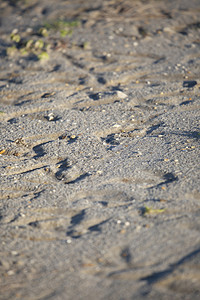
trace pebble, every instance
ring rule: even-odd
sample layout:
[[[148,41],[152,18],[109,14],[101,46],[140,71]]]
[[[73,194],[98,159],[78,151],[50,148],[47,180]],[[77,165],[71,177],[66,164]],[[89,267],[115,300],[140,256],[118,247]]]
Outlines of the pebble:
[[[53,113],[50,113],[50,115],[49,113],[47,117],[48,121],[52,121],[55,120],[55,117]]]
[[[164,32],[172,34],[175,33],[174,29],[169,27],[164,27],[163,30]]]
[[[141,230],[141,226],[139,224],[136,228],[136,231],[140,231]]]
[[[17,34],[18,33],[18,29],[16,27],[14,30],[13,28],[12,34]]]
[[[124,99],[128,97],[129,96],[121,91],[117,91],[117,96],[122,99]]]
[[[12,270],[9,270],[7,273],[9,276],[14,275],[16,273]]]
[[[125,224],[126,227],[130,226],[130,222],[126,221]]]
[[[114,124],[113,127],[118,128],[122,126],[119,124]]]
[[[140,156],[142,156],[142,152],[141,151],[137,151],[137,153],[136,154]]]
[[[60,117],[57,116],[52,113],[50,113],[46,116],[44,117],[49,121],[55,121],[60,120]]]
[[[96,173],[100,175],[103,174],[103,171],[99,170],[96,172]]]

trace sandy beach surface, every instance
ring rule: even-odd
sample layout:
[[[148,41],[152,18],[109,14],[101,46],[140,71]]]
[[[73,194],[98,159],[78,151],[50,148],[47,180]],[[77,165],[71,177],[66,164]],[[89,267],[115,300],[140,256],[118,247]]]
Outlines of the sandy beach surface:
[[[0,6],[0,256],[0,300],[58,300],[105,299],[112,300],[167,299],[194,300],[200,299],[200,199],[199,159],[200,37],[200,0],[141,1],[137,0],[77,0],[71,1],[35,0],[1,1]]]

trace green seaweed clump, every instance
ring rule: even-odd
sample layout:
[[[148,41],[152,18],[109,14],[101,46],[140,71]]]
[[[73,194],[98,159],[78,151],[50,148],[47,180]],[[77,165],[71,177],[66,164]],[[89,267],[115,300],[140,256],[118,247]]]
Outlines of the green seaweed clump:
[[[166,210],[164,208],[162,209],[154,209],[150,207],[146,206],[142,209],[142,215],[145,216],[148,214],[157,214],[162,213]]]
[[[65,37],[67,35],[72,35],[73,31],[73,29],[79,25],[80,23],[78,20],[68,21],[60,19],[50,22],[46,22],[43,27],[43,28],[40,29],[40,31],[42,35],[45,34],[47,35],[49,30],[50,31],[59,32],[61,37]],[[46,28],[46,32],[45,30]]]
[[[17,30],[15,30],[11,33],[10,38],[12,42],[14,44],[6,49],[6,53],[9,57],[14,56],[18,54],[24,56],[31,55],[35,56],[38,60],[48,59],[49,57],[47,50],[48,44],[46,43],[41,39],[37,39],[37,37],[34,38],[36,39],[30,38],[32,39],[22,38],[17,32]],[[23,37],[23,32],[22,35]]]

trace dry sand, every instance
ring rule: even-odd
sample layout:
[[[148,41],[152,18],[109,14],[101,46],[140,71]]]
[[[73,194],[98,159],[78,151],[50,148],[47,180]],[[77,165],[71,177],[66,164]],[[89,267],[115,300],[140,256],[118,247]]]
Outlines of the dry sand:
[[[0,128],[0,197],[1,213],[0,280],[1,299],[35,300],[40,299],[117,299],[184,299],[189,300],[200,299],[200,226],[199,151],[200,38],[200,4],[198,0],[148,1],[119,0],[30,1],[11,1],[0,1]]]

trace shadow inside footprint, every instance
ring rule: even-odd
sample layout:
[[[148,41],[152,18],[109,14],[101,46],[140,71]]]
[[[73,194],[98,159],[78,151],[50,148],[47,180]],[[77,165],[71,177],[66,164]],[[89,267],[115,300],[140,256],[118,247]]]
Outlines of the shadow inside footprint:
[[[43,148],[42,146],[48,143],[47,141],[46,143],[42,143],[38,145],[33,147],[33,151],[37,154],[32,158],[36,159],[40,157],[43,157],[46,153]]]
[[[165,184],[170,183],[174,181],[178,180],[178,177],[176,176],[172,173],[166,173],[163,177],[165,180],[164,184],[165,182]]]
[[[155,272],[147,276],[141,278],[140,280],[145,281],[147,281],[148,284],[153,284],[161,280],[173,272],[179,267],[186,265],[188,264],[186,263],[196,264],[196,261],[199,261],[200,254],[200,250],[199,248],[195,250],[186,255],[163,271]]]
[[[85,210],[82,210],[82,211],[71,218],[71,225],[74,226],[79,224],[83,221],[85,214]]]
[[[56,179],[61,180],[65,179],[65,175],[64,172],[69,169],[71,168],[71,167],[68,162],[68,159],[65,159],[61,161],[57,164],[59,164],[59,168],[57,172],[55,174]]]
[[[102,232],[101,228],[101,224],[102,225],[106,223],[110,220],[110,219],[111,218],[107,219],[99,223],[89,227],[88,230],[92,232]]]
[[[116,140],[116,136],[115,133],[112,133],[108,135],[104,138],[101,138],[101,140],[106,142],[107,144],[114,145],[118,145],[121,143]]]
[[[73,184],[78,182],[84,179],[89,176],[91,176],[91,174],[87,173],[83,173],[85,174],[82,174],[74,179],[70,180],[72,179],[67,180],[65,183],[66,184]]]
[[[71,220],[71,224],[68,231],[66,233],[67,236],[71,236],[73,238],[77,238],[81,237],[81,233],[77,232],[75,228],[73,228],[80,224],[83,220],[85,216],[85,210],[83,209],[82,211],[77,214],[73,216],[72,216]]]

